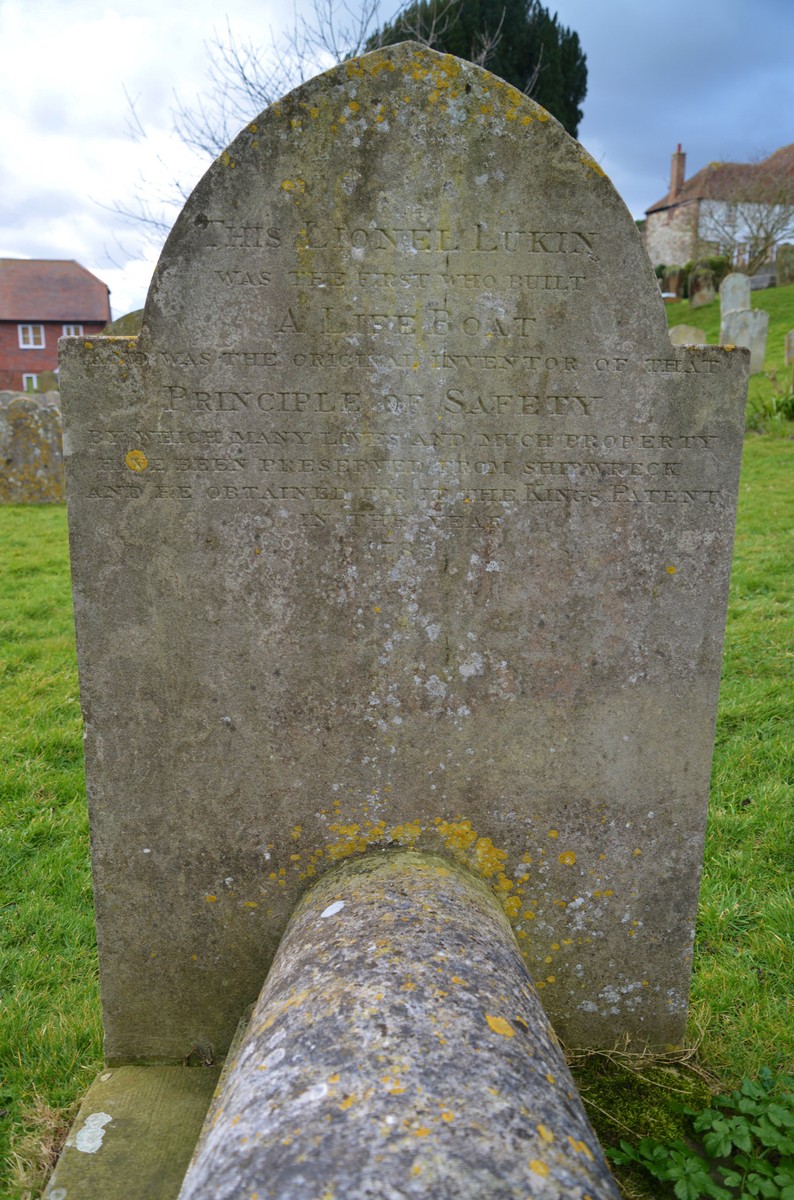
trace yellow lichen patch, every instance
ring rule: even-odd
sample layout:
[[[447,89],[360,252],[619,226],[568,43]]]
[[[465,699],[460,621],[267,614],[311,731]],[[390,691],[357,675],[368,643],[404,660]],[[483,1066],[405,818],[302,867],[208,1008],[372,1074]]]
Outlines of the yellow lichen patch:
[[[598,162],[588,154],[584,153],[580,160],[584,166],[590,169],[597,175],[601,177],[605,177],[605,172]]]
[[[243,907],[251,909],[256,909],[258,906],[258,902],[251,901],[243,902]]]
[[[583,1154],[590,1159],[593,1160],[593,1155],[588,1146],[583,1141],[575,1139],[569,1135],[567,1135],[567,1139],[575,1152]]]
[[[303,830],[301,825],[296,825],[291,832],[291,836],[292,840],[299,840],[302,834]]]
[[[547,1073],[546,1076],[547,1082],[548,1082],[553,1085],[556,1081],[555,1077],[552,1075]]]
[[[212,903],[217,901],[217,895],[213,894],[207,894],[205,897],[205,901],[208,903]]]
[[[558,860],[561,865],[570,866],[574,865],[576,862],[576,855],[574,851],[568,850],[561,853]]]
[[[148,466],[148,459],[142,450],[135,449],[128,452],[125,456],[125,463],[129,470],[138,473],[145,471]]]
[[[515,1032],[512,1026],[508,1020],[500,1016],[496,1016],[486,1013],[485,1015],[487,1023],[493,1032],[501,1036],[507,1037],[511,1037],[515,1036]]]
[[[549,1176],[549,1167],[540,1160],[534,1159],[530,1161],[530,1169],[535,1173],[543,1177]]]
[[[228,151],[224,150],[221,155],[221,160],[223,164],[231,169],[235,169],[236,164],[231,158]]]
[[[639,848],[635,848],[633,851],[633,855],[634,857],[638,857],[642,855],[643,851]]]
[[[666,572],[671,576],[677,574],[677,568],[671,564],[666,568]]]
[[[340,1102],[339,1107],[341,1110],[346,1111],[356,1103],[357,1097],[354,1093],[347,1096]]]
[[[285,192],[300,194],[304,194],[306,189],[306,183],[304,179],[297,177],[294,179],[288,179],[282,180],[281,187]]]
[[[414,1164],[411,1169],[411,1175],[417,1176],[421,1173],[423,1168],[421,1164]]]
[[[536,919],[536,912],[529,910],[525,910],[523,914],[524,919],[528,920],[532,920]]]
[[[552,1132],[543,1124],[539,1124],[537,1127],[537,1131],[543,1141],[549,1144],[553,1142],[554,1136]]]
[[[257,131],[257,125],[254,123],[250,123],[247,128],[249,132],[254,133],[258,132]]]
[[[447,1123],[454,1121],[455,1117],[454,1113],[450,1111],[445,1109],[440,1114],[442,1120]]]
[[[507,915],[511,918],[516,918],[520,912],[521,906],[521,900],[519,896],[511,896],[513,897],[508,897],[503,900],[503,907]]]
[[[430,1135],[431,1130],[426,1127],[422,1126],[412,1131],[415,1137],[425,1137]]]
[[[337,1084],[340,1080],[340,1073],[336,1073],[328,1077],[328,1084]]]
[[[559,838],[559,833],[556,829],[552,829],[548,831],[548,837],[554,839]]]

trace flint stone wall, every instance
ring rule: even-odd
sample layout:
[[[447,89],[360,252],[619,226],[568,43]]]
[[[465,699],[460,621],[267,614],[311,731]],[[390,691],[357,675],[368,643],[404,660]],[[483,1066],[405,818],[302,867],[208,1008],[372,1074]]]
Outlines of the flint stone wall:
[[[480,68],[407,43],[347,63],[305,85],[250,123],[197,186],[165,247],[147,301],[140,338],[67,339],[62,356],[71,536],[106,1041],[110,1061],[224,1052],[245,1006],[255,998],[286,921],[307,881],[335,861],[374,846],[408,846],[455,855],[478,871],[500,896],[557,1031],[572,1045],[675,1044],[684,1032],[743,425],[747,352],[670,346],[660,290],[631,217],[598,165],[542,108]]]

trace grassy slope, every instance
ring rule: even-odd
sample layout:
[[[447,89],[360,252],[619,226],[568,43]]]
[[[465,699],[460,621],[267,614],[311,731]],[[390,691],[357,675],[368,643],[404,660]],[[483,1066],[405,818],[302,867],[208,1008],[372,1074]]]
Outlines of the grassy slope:
[[[792,390],[792,368],[785,363],[785,340],[787,332],[794,329],[794,285],[752,292],[751,307],[768,311],[770,318],[765,360],[763,372],[750,379],[748,406],[748,427],[791,436],[791,424],[783,418],[775,418],[774,411],[779,404],[781,397]],[[720,314],[719,298],[710,304],[691,311],[688,300],[666,305],[668,325],[689,324],[704,331],[707,343],[719,344]]]

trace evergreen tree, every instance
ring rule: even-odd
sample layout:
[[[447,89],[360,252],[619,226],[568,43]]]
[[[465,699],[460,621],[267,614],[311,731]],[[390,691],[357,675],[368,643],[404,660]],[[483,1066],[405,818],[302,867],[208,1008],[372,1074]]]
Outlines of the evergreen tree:
[[[586,59],[576,33],[561,25],[538,0],[416,0],[367,41],[367,50],[411,39],[421,41],[440,51],[479,63],[529,95],[556,117],[572,136],[577,135],[587,83]]]

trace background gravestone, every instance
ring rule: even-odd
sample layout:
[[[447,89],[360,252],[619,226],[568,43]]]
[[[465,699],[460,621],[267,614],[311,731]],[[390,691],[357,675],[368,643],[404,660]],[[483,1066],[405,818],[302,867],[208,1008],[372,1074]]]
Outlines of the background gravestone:
[[[37,503],[62,503],[65,497],[61,423],[58,393],[34,394],[2,392],[0,396],[0,503],[18,504]]]
[[[111,1061],[222,1053],[246,1004],[256,996],[285,921],[307,880],[335,861],[373,846],[402,845],[456,854],[488,880],[502,900],[558,1032],[572,1044],[670,1044],[684,1033],[744,414],[746,352],[670,346],[660,291],[632,219],[599,167],[542,108],[480,68],[408,43],[348,62],[294,92],[251,123],[201,181],[172,232],[153,279],[139,339],[68,339],[62,358],[72,552],[107,1055]]]
[[[719,290],[721,316],[724,317],[728,312],[747,310],[751,309],[751,291],[750,278],[742,273],[734,272],[724,277]]]
[[[761,373],[764,366],[769,318],[769,313],[759,309],[727,312],[721,319],[720,332],[720,341],[722,345],[734,345],[748,348],[750,352],[750,374]]]
[[[690,274],[688,280],[688,292],[690,309],[695,309],[712,303],[715,297],[714,278],[713,270],[707,268],[697,267]]]
[[[686,324],[681,324],[671,328],[669,332],[669,337],[671,344],[676,346],[689,345],[705,345],[707,341],[705,330]]]

